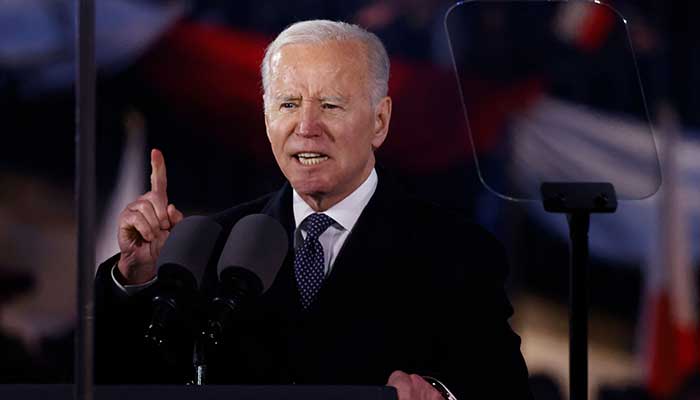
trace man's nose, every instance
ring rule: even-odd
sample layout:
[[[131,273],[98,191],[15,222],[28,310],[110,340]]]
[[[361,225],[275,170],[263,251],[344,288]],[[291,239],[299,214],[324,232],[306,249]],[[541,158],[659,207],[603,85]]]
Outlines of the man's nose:
[[[299,120],[297,128],[297,135],[309,137],[318,135],[322,132],[321,125],[321,116],[320,112],[315,105],[307,103],[303,103],[299,115]]]

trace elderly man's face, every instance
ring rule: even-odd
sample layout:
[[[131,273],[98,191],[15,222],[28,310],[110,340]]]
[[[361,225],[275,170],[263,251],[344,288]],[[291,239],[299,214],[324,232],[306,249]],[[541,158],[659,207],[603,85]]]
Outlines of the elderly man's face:
[[[392,103],[388,97],[383,99],[375,107],[370,97],[366,56],[363,44],[356,42],[330,42],[317,44],[296,44],[284,46],[272,58],[270,85],[268,89],[268,106],[265,113],[267,132],[276,160],[285,176],[300,195],[316,210],[325,210],[347,196],[365,180],[375,163],[373,148],[378,148],[383,142],[387,133]]]

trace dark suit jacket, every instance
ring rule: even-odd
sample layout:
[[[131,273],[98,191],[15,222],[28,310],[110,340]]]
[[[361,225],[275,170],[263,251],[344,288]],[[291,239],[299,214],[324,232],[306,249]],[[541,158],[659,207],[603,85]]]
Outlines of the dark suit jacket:
[[[214,216],[227,233],[241,217],[254,213],[265,213],[279,220],[289,233],[290,249],[276,280],[267,292],[238,314],[235,332],[209,362],[209,376],[212,383],[384,384],[393,370],[436,377],[445,383],[458,398],[511,399],[530,398],[526,367],[519,348],[520,340],[507,323],[513,311],[503,289],[507,268],[504,251],[496,240],[483,229],[436,206],[408,198],[382,173],[376,191],[345,243],[315,302],[308,311],[303,311],[298,299],[293,272],[293,240],[294,224],[290,186],[255,201],[234,207]],[[116,259],[110,259],[101,266],[96,278],[97,346],[97,380],[104,383],[147,382],[181,382],[191,369],[191,345],[184,338],[167,360],[144,346],[141,337],[150,312],[148,303],[158,284],[128,298],[112,284],[109,272]],[[211,292],[216,282],[216,272],[214,263],[208,267],[203,285],[204,292]]]

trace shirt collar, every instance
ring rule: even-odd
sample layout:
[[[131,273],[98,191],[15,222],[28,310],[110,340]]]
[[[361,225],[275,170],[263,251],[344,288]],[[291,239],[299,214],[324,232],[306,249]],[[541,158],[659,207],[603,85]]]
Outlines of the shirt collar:
[[[374,167],[367,178],[358,188],[345,198],[327,210],[323,212],[334,220],[342,229],[351,231],[365,207],[368,203],[375,191],[378,183],[378,178]],[[300,196],[295,189],[293,192],[293,210],[296,228],[298,229],[302,221],[307,217],[315,212]]]

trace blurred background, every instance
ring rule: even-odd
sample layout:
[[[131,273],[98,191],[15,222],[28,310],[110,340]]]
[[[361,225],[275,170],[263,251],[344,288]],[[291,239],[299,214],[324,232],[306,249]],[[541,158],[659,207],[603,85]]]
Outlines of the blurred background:
[[[605,2],[613,7],[582,1],[536,3],[484,2],[454,7],[449,0],[300,0],[296,1],[96,0],[97,102],[98,262],[116,253],[116,219],[123,206],[148,189],[148,149],[163,149],[168,171],[170,200],[188,215],[214,212],[275,190],[283,181],[267,144],[263,122],[259,66],[266,44],[287,25],[299,20],[321,18],[354,22],[376,33],[386,45],[392,62],[390,93],[395,103],[389,136],[377,160],[418,196],[462,211],[494,233],[508,248],[512,266],[508,290],[516,311],[511,323],[520,336],[536,399],[566,399],[568,391],[568,232],[564,216],[546,214],[527,189],[544,179],[602,177],[615,182],[622,200],[615,215],[593,215],[591,227],[590,398],[595,399],[692,399],[700,395],[697,276],[700,229],[700,44],[699,5],[693,2],[646,0]],[[68,0],[0,0],[0,169],[0,355],[0,382],[72,382],[73,333],[76,317],[76,226],[74,201],[75,129],[75,2]],[[456,323],[479,324],[466,316]]]

